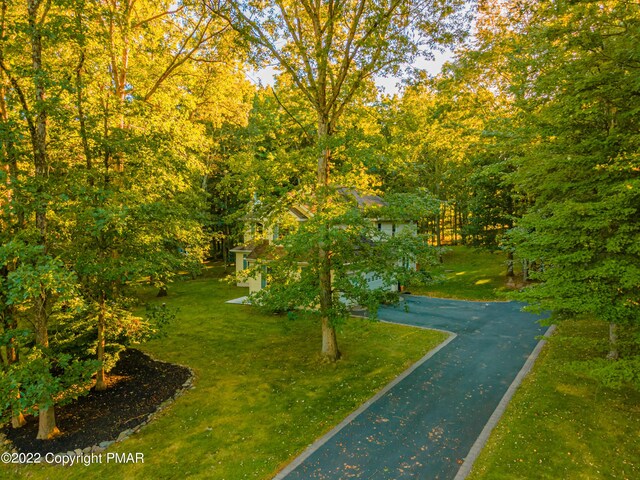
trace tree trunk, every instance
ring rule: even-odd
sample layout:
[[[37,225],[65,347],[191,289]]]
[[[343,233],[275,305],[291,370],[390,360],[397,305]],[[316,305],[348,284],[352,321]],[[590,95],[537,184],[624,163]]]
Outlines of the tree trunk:
[[[329,185],[329,170],[331,155],[331,151],[329,143],[331,136],[331,130],[327,116],[319,113],[318,118],[318,140],[320,145],[321,151],[319,155],[317,169],[317,186],[321,189]]]
[[[60,433],[55,422],[55,412],[53,402],[49,394],[47,394],[39,401],[39,427],[37,439],[47,440],[52,438]],[[48,298],[44,291],[36,300],[36,344],[42,348],[48,348],[48,319],[47,308]]]
[[[324,241],[321,240],[318,251],[320,270],[319,275],[320,297],[320,310],[322,325],[322,356],[326,359],[333,362],[339,359],[340,355],[338,348],[335,328],[329,316],[332,309],[332,288],[330,252],[325,248]],[[329,169],[331,154],[329,142],[332,131],[326,115],[318,114],[318,138],[321,149],[318,160],[317,173],[317,192],[318,210],[320,214],[324,213],[327,193],[326,189],[329,183]]]
[[[225,224],[223,230],[224,234],[222,240],[221,251],[223,263],[225,270],[226,274],[229,264],[229,249],[230,251],[229,239],[231,235],[231,231],[230,226]]]
[[[441,213],[441,207],[438,207],[438,212],[435,219],[435,227],[436,245],[437,247],[441,247],[441,229],[440,225]]]
[[[467,218],[466,214],[467,208],[466,203],[460,211],[460,225],[461,235],[462,245],[467,245],[467,239],[466,230],[467,222]]]
[[[105,324],[106,320],[105,295],[103,291],[101,293],[98,318],[97,333],[97,359],[101,364],[96,376],[96,383],[94,387],[96,391],[104,391],[107,387],[105,379],[104,359],[105,341]]]
[[[453,225],[452,244],[456,246],[458,245],[458,227],[459,229],[458,222],[458,204],[454,202],[453,215]]]
[[[341,355],[338,349],[336,332],[334,327],[331,324],[328,317],[324,316],[322,319],[322,356],[327,360],[333,362],[337,361]]]
[[[3,323],[2,327],[5,332],[15,330],[17,326],[13,317],[13,305],[5,305],[5,310],[3,316]],[[18,362],[18,350],[15,344],[15,339],[12,338],[6,348],[6,362],[7,368]],[[12,428],[18,428],[23,426],[26,422],[22,413],[22,412],[12,407],[12,414],[11,418]],[[0,275],[5,277],[8,273],[8,269],[4,267],[0,269]],[[20,390],[16,388],[13,394],[16,399],[20,399]]]
[[[12,338],[9,344],[6,348],[7,360],[7,364],[10,365],[17,363],[19,361],[18,354],[18,350],[14,339]],[[12,428],[19,428],[25,425],[26,421],[21,411],[14,408],[13,407],[11,420]],[[13,306],[7,306],[7,314],[11,318],[6,323],[6,327],[9,329],[17,329],[17,323],[12,319],[13,315]],[[21,395],[19,388],[16,388],[15,393],[15,398],[19,399]]]
[[[12,413],[11,422],[12,428],[15,429],[20,428],[26,425],[26,420],[23,415],[22,412]],[[20,394],[18,391],[17,396],[17,398],[20,398]]]
[[[619,356],[618,345],[618,326],[614,323],[609,323],[609,352],[606,359],[613,360],[618,360]]]
[[[16,429],[21,427],[25,425],[26,421],[21,411],[13,409],[11,419],[12,428]],[[19,399],[21,395],[18,389],[15,394],[15,399]]]
[[[76,85],[76,95],[77,109],[80,129],[80,133],[85,159],[87,170],[92,170],[92,157],[88,139],[88,135],[86,125],[86,117],[83,104],[83,90],[84,86],[82,76],[82,72],[85,59],[84,49],[82,49],[80,59],[76,71],[76,77],[75,81]],[[93,177],[89,176],[89,184],[93,187]]]
[[[24,227],[25,220],[24,215],[24,209],[19,204],[20,201],[14,186],[17,181],[18,176],[17,155],[15,146],[12,137],[11,127],[9,120],[7,108],[5,100],[7,93],[5,83],[5,74],[0,69],[0,116],[5,134],[2,139],[2,149],[0,151],[6,164],[3,169],[6,171],[6,200],[9,207],[10,217],[15,215],[15,228],[20,229]],[[7,227],[12,228],[11,221]]]
[[[40,0],[28,0],[28,18],[31,31],[31,46],[35,103],[36,116],[31,135],[31,139],[34,158],[35,176],[43,181],[48,176],[47,153],[47,114],[44,78],[46,74],[43,69],[42,58],[42,34],[38,25],[38,11],[40,7]],[[40,233],[42,242],[46,249],[46,232],[47,222],[46,217],[47,201],[42,182],[39,182],[36,192],[36,226]]]
[[[522,261],[523,269],[522,274],[523,282],[527,282],[529,278],[529,262],[527,259],[523,259]]]
[[[49,440],[60,434],[60,432],[56,425],[54,406],[45,407],[41,406],[39,410],[39,428],[38,433],[36,438],[40,440]]]
[[[35,216],[36,226],[40,235],[40,243],[44,248],[44,253],[47,254],[47,193],[45,189],[45,182],[48,177],[47,132],[46,75],[42,60],[42,33],[41,28],[47,13],[46,7],[39,18],[42,2],[38,0],[28,0],[27,5],[28,20],[31,36],[31,53],[35,102],[35,120],[30,131],[34,159],[35,175],[39,180],[35,195]],[[36,300],[35,324],[36,344],[42,348],[48,348],[48,294],[43,288],[39,296]],[[55,424],[55,418],[53,402],[50,395],[44,395],[39,404],[39,424],[38,439],[49,439],[60,433]]]
[[[111,40],[112,52],[112,66],[116,97],[118,104],[117,108],[119,116],[118,126],[122,133],[125,128],[125,105],[129,58],[131,18],[134,1],[128,0],[119,5],[122,10],[120,17],[121,38],[118,39],[121,44],[120,59],[116,60],[115,46],[116,41],[113,37]],[[121,173],[124,169],[124,156],[122,150],[117,150],[114,156],[115,164],[114,171]]]
[[[514,258],[513,251],[508,251],[507,254],[507,270],[506,275],[509,279],[514,277]]]

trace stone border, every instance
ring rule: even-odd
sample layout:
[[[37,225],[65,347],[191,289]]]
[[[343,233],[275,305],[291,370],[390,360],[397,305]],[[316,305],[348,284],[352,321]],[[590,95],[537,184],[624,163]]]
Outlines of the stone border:
[[[294,470],[328,441],[357,417],[364,412],[375,402],[419,367],[435,355],[457,337],[457,334],[449,331],[420,326],[402,324],[400,325],[428,330],[440,331],[449,334],[449,337],[408,368],[360,406],[335,427],[317,440],[306,449],[291,462],[273,477],[273,480],[282,480]],[[390,323],[398,325],[398,323],[379,320],[382,323]]]
[[[491,433],[500,420],[512,398],[522,382],[531,370],[541,351],[546,343],[546,339],[550,337],[555,330],[555,324],[548,328],[543,337],[538,343],[517,375],[509,387],[478,437],[472,446],[463,463],[453,480],[464,480],[471,472],[473,466],[487,442]]]
[[[72,451],[55,453],[54,456],[66,457],[65,460],[67,463],[69,458],[78,457],[83,457],[84,455],[97,454],[101,453],[115,443],[120,443],[126,440],[132,435],[136,433],[153,420],[187,391],[195,388],[193,385],[196,377],[195,373],[189,366],[159,360],[150,355],[149,353],[139,350],[143,354],[155,362],[177,366],[187,369],[191,375],[171,397],[164,401],[139,424],[131,428],[122,431],[115,440],[102,441],[97,444],[82,449],[78,448]],[[7,441],[3,435],[0,439],[6,446]],[[11,453],[19,453],[14,448],[10,448]],[[50,465],[61,465],[61,463],[57,463],[51,462]]]

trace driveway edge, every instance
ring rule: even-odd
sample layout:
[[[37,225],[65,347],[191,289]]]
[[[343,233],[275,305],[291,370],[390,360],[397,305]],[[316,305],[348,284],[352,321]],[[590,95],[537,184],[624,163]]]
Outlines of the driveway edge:
[[[372,397],[366,401],[335,427],[312,444],[290,463],[273,477],[273,480],[282,480],[329,440],[361,414],[366,411],[369,407],[419,367],[435,355],[457,337],[457,334],[449,331],[438,329],[412,325],[407,326],[429,330],[441,331],[449,334],[449,337],[439,345],[430,351],[418,361],[412,365],[384,387]],[[382,321],[380,322],[399,324],[395,322],[388,322]]]
[[[543,337],[538,343],[517,375],[509,387],[478,437],[472,446],[463,463],[453,480],[464,480],[469,475],[474,464],[488,440],[491,433],[503,415],[508,405],[521,383],[532,368],[547,340],[555,330],[555,324],[548,328]]]

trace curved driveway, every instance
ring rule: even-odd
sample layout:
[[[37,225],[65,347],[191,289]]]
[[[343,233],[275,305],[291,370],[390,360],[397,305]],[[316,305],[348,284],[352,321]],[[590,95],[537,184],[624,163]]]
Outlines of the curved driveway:
[[[503,396],[546,330],[537,323],[540,317],[519,311],[523,305],[513,302],[469,302],[412,296],[406,296],[406,306],[382,308],[378,314],[381,320],[417,326],[447,330],[458,335],[453,340],[376,399],[365,409],[348,419],[313,446],[276,477],[289,480],[328,479],[453,479],[472,446]]]

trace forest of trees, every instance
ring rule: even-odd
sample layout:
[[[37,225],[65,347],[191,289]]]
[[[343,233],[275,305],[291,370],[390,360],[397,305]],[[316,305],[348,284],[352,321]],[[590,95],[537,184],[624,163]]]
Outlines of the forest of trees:
[[[313,251],[324,355],[333,360],[339,356],[331,291],[332,250],[331,217],[336,185],[391,197],[424,199],[419,228],[433,246],[464,244],[504,252],[506,275],[513,275],[513,258],[524,260],[531,285],[518,295],[535,309],[552,311],[554,321],[588,315],[610,324],[609,358],[594,367],[603,378],[640,381],[640,130],[640,4],[630,1],[482,0],[473,5],[457,0],[278,0],[274,2],[107,0],[0,0],[0,410],[16,429],[24,422],[23,414],[38,412],[40,440],[56,435],[54,405],[79,395],[95,376],[95,389],[105,388],[105,374],[128,343],[153,336],[162,313],[138,316],[132,285],[149,279],[165,295],[178,271],[197,274],[207,256],[228,261],[228,249],[240,238],[247,209],[256,198],[267,206],[296,193],[313,197],[320,227],[306,238]],[[436,77],[410,68],[418,56],[440,48],[455,48],[455,57]],[[252,84],[245,74],[270,62],[278,71],[273,88]],[[374,81],[380,75],[405,77],[400,94],[379,94]]]

